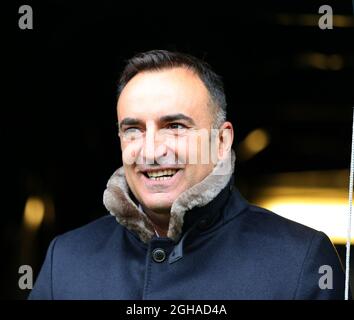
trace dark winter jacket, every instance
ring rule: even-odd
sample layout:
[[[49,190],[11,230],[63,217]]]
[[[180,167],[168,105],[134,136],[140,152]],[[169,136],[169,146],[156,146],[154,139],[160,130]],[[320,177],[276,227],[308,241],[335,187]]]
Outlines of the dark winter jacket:
[[[271,212],[248,203],[234,186],[233,172],[223,175],[211,174],[202,181],[179,196],[173,204],[167,237],[157,237],[151,222],[131,196],[123,171],[120,167],[109,180],[104,196],[104,203],[111,214],[80,228],[57,237],[50,244],[45,261],[29,298],[34,299],[344,299],[344,274],[337,254],[331,242],[325,234],[281,217]],[[320,266],[329,266],[333,273],[324,274]]]

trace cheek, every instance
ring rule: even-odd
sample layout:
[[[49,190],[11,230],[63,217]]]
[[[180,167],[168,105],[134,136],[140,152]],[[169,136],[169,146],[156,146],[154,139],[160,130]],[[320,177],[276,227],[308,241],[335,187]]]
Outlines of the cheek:
[[[181,161],[182,162],[187,164],[188,159],[189,149],[188,139],[185,137],[181,137],[177,139],[177,142],[175,147],[175,151],[178,157]]]
[[[139,154],[142,147],[142,143],[139,141],[133,141],[131,142],[123,142],[121,143],[122,155],[122,159],[124,164],[129,166],[135,164]]]
[[[128,186],[133,190],[131,191],[135,191],[136,187],[135,186],[136,184],[134,174],[132,170],[131,166],[128,166],[124,164],[123,166],[124,168],[125,176]]]
[[[203,164],[210,164],[210,135],[208,130],[199,130],[198,134],[193,135],[189,138],[188,145],[191,160],[193,159],[195,160],[189,163],[198,165]]]
[[[196,135],[189,136],[179,137],[178,138],[165,141],[167,148],[171,150],[175,153],[178,158],[180,164],[193,165],[204,164],[204,166],[211,163],[210,158],[210,140],[208,135],[204,136]]]
[[[205,143],[204,139],[197,135],[191,135],[189,136],[181,137],[177,139],[177,141],[175,149],[178,154],[179,158],[184,160],[186,165],[196,165],[200,162],[201,156],[205,156],[206,153],[208,157],[208,143]]]

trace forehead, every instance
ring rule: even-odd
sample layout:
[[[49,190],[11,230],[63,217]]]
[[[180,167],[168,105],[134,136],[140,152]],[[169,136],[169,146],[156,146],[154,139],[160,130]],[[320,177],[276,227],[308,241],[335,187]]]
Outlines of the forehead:
[[[150,118],[159,117],[164,114],[175,113],[183,113],[191,117],[195,117],[208,111],[209,94],[204,84],[196,74],[192,71],[185,68],[174,68],[164,70],[139,73],[131,79],[121,93],[118,103],[118,119],[130,116],[144,118]]]

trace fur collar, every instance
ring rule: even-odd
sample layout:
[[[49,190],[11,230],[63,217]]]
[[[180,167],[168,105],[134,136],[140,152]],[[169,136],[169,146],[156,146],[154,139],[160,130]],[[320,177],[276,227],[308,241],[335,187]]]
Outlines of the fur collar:
[[[181,234],[185,213],[195,207],[202,207],[212,201],[228,183],[233,173],[236,156],[233,150],[230,151],[228,159],[218,162],[211,173],[200,182],[183,192],[173,203],[171,208],[169,226],[167,236],[176,242]],[[149,242],[155,233],[153,225],[148,216],[141,210],[131,198],[129,194],[129,187],[126,180],[123,167],[115,171],[109,180],[103,196],[103,201],[105,206],[111,215],[115,216],[118,222],[130,230],[136,232],[141,240],[146,243]],[[230,168],[225,167],[228,163],[231,164]]]

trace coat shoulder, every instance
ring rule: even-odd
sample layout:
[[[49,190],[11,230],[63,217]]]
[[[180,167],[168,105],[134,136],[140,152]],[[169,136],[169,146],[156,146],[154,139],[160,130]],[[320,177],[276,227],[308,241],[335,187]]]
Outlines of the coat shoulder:
[[[325,233],[283,217],[267,209],[251,204],[249,204],[246,209],[237,216],[232,222],[230,226],[234,231],[236,227],[238,231],[234,236],[238,238],[237,241],[244,241],[261,247],[261,254],[283,254],[294,259],[303,259],[312,246],[319,242],[325,242],[331,250],[333,246],[329,238]]]
[[[270,221],[276,225],[283,225],[298,231],[304,232],[308,232],[312,233],[317,230],[314,229],[305,225],[289,219],[282,216],[274,212],[262,207],[256,206],[258,205],[251,204],[250,207],[250,211],[254,213],[255,214],[263,214],[264,219],[269,219]]]
[[[291,291],[288,295],[295,299],[343,299],[344,285],[343,267],[335,248],[329,238],[325,233],[285,218],[273,212],[255,205],[249,204],[247,208],[231,223],[229,229],[238,231],[232,233],[234,242],[239,244],[243,251],[243,259],[253,259],[257,257],[258,264],[262,265],[262,272],[274,273],[278,275],[279,285],[281,289],[286,282]],[[335,290],[320,290],[318,283],[322,275],[321,271],[323,267],[330,267]]]
[[[70,249],[76,252],[92,251],[97,249],[109,242],[110,238],[114,236],[117,236],[117,232],[120,233],[122,228],[113,216],[109,215],[106,215],[76,229],[67,232],[60,235],[56,237],[56,249],[60,243],[59,247],[66,250]]]
[[[301,244],[307,244],[315,237],[327,237],[323,232],[314,229],[310,227],[283,217],[269,210],[253,205],[249,205],[247,212],[248,213],[244,218],[244,224],[252,224],[254,227],[256,232],[261,236],[266,236],[276,240],[282,241],[283,243],[289,242]]]
[[[232,195],[225,209],[224,223],[230,223],[231,229],[240,228],[238,233],[244,238],[261,243],[264,241],[277,247],[284,245],[287,246],[291,245],[294,246],[306,247],[313,239],[318,237],[322,238],[327,236],[324,233],[302,224],[283,217],[267,209],[248,202],[237,190]],[[234,232],[231,233],[237,236]]]

